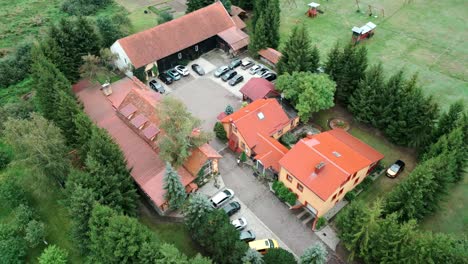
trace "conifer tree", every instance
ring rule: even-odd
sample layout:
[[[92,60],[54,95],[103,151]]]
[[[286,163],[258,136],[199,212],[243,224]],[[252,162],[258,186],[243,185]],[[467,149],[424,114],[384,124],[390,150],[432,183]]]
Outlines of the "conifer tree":
[[[353,114],[355,119],[361,122],[366,123],[372,123],[379,114],[376,110],[375,104],[378,97],[381,91],[385,84],[383,73],[383,68],[381,63],[380,63],[369,68],[364,79],[360,83],[356,90],[353,93],[350,99],[350,103],[348,107]]]
[[[372,121],[372,125],[377,128],[383,130],[392,122],[396,119],[396,114],[395,109],[397,109],[399,99],[398,95],[401,88],[404,83],[403,71],[401,69],[389,78],[389,79],[380,91],[379,95],[374,103],[376,115]]]
[[[180,176],[172,167],[168,162],[166,165],[166,170],[164,178],[164,183],[163,188],[166,192],[164,196],[168,200],[170,209],[175,210],[180,208],[184,203],[186,198],[186,194],[185,189],[181,181]]]
[[[262,13],[255,24],[255,28],[249,44],[249,50],[253,56],[258,56],[257,53],[260,50],[268,47],[269,41],[267,33],[268,28],[263,15]]]
[[[257,264],[263,264],[264,262],[261,254],[257,251],[251,248],[249,248],[246,252],[244,257],[241,259],[242,263]]]
[[[223,5],[225,8],[229,13],[231,12],[231,8],[232,4],[230,0],[220,0]]]
[[[190,195],[188,205],[184,209],[184,215],[185,223],[191,232],[195,228],[203,223],[203,217],[210,212],[213,211],[213,207],[207,197],[200,193],[195,193]]]
[[[118,24],[114,22],[114,20],[110,18],[106,17],[98,17],[96,20],[96,24],[99,32],[101,43],[101,47],[109,47],[118,39],[123,37],[124,35],[122,31],[120,29]]]
[[[269,0],[266,6],[262,8],[266,9],[262,12],[265,25],[268,25],[265,33],[268,39],[267,43],[267,47],[275,49],[279,48],[278,47],[280,38],[279,34],[280,20],[280,12],[279,0]]]
[[[341,62],[341,57],[343,56],[343,52],[341,50],[338,41],[334,46],[329,52],[327,56],[327,60],[325,64],[325,73],[327,73],[333,80],[337,80],[340,75],[342,71],[343,66]]]
[[[213,1],[211,0],[188,0],[187,3],[187,7],[186,14],[187,14],[194,11],[207,6],[213,3]]]
[[[74,116],[73,121],[76,131],[76,136],[75,141],[79,151],[79,154],[82,160],[85,160],[86,158],[89,146],[89,141],[91,138],[94,125],[88,116],[81,110]]]
[[[459,100],[450,105],[450,106],[448,111],[443,113],[439,118],[437,125],[437,129],[434,132],[434,143],[440,137],[445,134],[449,134],[458,124],[458,121],[466,114],[465,112],[465,108],[464,104],[462,100]]]
[[[76,100],[69,94],[63,91],[58,91],[58,100],[57,109],[56,115],[54,119],[56,124],[63,132],[66,139],[68,145],[76,145],[77,142],[75,141],[78,136],[77,133],[78,132],[74,121],[75,117],[80,111]]]
[[[268,0],[252,0],[253,2],[253,10],[252,23],[252,27],[255,32],[257,22],[263,13],[265,9],[268,4]]]
[[[311,41],[307,31],[304,25],[299,25],[301,26],[294,27],[291,34],[284,47],[282,51],[282,55],[277,65],[278,72],[279,74],[288,73],[292,74],[294,71],[303,72],[316,72],[319,64],[319,55],[318,50],[316,46],[312,48]]]
[[[38,260],[39,264],[67,264],[68,262],[67,257],[68,259],[68,252],[65,250],[55,245],[49,245],[42,253],[39,258]]]
[[[299,263],[302,264],[325,264],[327,259],[327,251],[323,244],[319,243],[315,243],[315,244],[306,249],[300,259]]]

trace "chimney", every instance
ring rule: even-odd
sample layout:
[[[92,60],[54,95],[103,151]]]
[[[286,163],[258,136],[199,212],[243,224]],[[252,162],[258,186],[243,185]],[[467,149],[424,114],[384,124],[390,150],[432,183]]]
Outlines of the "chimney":
[[[325,166],[325,163],[323,162],[318,163],[315,167],[315,173],[317,173],[317,175],[324,166]]]
[[[107,82],[103,84],[101,88],[101,89],[106,96],[108,96],[112,94],[112,89],[110,83]]]
[[[306,138],[310,139],[314,137],[313,136],[312,132],[308,131],[310,132],[307,132]]]

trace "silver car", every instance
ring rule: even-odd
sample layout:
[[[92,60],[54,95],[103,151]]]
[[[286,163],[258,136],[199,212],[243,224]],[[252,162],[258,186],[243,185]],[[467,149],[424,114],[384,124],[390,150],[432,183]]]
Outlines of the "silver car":
[[[224,205],[225,204],[234,197],[234,191],[230,189],[226,189],[224,190],[219,192],[209,199],[214,208],[218,208]]]
[[[217,77],[221,77],[219,76],[223,75],[231,69],[227,66],[222,66],[220,67],[214,72],[214,76]]]

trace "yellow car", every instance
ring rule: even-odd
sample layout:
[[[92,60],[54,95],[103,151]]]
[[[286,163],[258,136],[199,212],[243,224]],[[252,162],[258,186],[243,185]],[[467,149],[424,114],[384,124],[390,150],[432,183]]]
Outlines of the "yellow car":
[[[262,240],[257,240],[250,242],[249,243],[249,247],[261,253],[262,254],[266,254],[269,248],[279,248],[279,245],[277,241],[273,239],[264,239]]]

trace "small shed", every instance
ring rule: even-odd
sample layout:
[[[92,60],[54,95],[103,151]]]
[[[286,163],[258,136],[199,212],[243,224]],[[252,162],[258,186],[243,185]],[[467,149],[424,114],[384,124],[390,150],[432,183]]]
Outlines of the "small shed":
[[[370,38],[374,35],[376,26],[374,23],[370,22],[368,22],[368,23],[361,27],[356,27],[356,26],[352,28],[352,39],[353,43],[357,44],[358,43],[362,40]]]
[[[258,53],[260,56],[260,60],[271,66],[275,67],[276,65],[279,61],[282,55],[281,52],[278,51],[272,48],[267,48],[259,51]]]
[[[240,90],[243,96],[243,100],[251,102],[260,99],[264,99],[277,97],[280,95],[275,89],[274,84],[262,78],[258,78],[254,77],[249,80]]]
[[[315,18],[318,14],[318,8],[320,5],[320,4],[313,2],[312,2],[308,4],[309,9],[308,10],[306,13],[307,16],[310,17]]]

